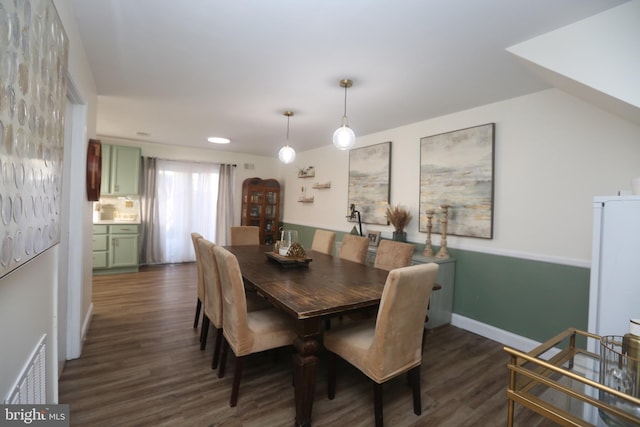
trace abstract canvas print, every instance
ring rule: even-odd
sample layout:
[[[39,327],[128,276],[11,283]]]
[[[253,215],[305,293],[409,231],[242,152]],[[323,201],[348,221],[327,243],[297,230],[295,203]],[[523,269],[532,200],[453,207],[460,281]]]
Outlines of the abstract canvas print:
[[[491,239],[493,232],[493,205],[494,187],[493,183],[494,161],[494,123],[487,124],[421,138],[420,153],[420,212],[419,231],[427,232],[427,210],[433,210],[433,233],[442,233],[439,219],[442,213],[441,206],[448,205],[448,213],[447,234]]]
[[[389,202],[390,186],[390,166],[391,142],[386,142],[365,147],[350,150],[349,163],[348,206],[355,205],[355,209],[360,212],[363,223],[388,225],[385,213],[386,208]]]

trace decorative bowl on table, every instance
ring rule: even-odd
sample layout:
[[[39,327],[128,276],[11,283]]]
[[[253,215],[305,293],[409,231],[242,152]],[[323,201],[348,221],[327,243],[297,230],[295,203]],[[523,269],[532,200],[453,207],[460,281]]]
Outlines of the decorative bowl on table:
[[[277,244],[274,246],[274,250],[265,253],[267,257],[275,261],[284,266],[294,266],[307,265],[312,259],[306,256],[306,253],[304,249],[299,243],[296,242],[287,248],[283,255],[282,247]]]

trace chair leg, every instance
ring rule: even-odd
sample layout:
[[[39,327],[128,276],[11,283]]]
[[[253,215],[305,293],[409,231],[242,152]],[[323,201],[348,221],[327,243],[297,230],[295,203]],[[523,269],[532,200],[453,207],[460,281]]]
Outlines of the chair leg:
[[[410,370],[409,373],[411,380],[412,387],[413,391],[414,411],[415,415],[421,415],[421,397],[420,364],[418,366]]]
[[[232,390],[230,401],[230,406],[234,408],[237,404],[238,396],[239,392],[239,388],[244,360],[246,356],[236,357],[236,364],[235,368],[234,375]]]
[[[374,395],[374,405],[375,427],[383,427],[383,417],[382,394],[382,384],[376,383],[378,382],[373,381]]]
[[[423,329],[422,339],[421,348],[421,354],[424,355],[424,348],[426,340],[428,334],[428,330],[425,325],[425,327]]]
[[[227,340],[223,338],[222,341],[222,347],[220,357],[220,365],[218,371],[218,378],[222,378],[224,377],[226,364],[228,345]]]
[[[327,391],[329,400],[333,400],[335,396],[336,378],[336,360],[337,356],[332,352],[328,352],[327,360],[328,366],[328,382]]]
[[[199,321],[200,314],[201,310],[202,303],[199,298],[197,298],[197,302],[195,316],[193,329],[197,328]]]
[[[216,369],[218,365],[220,356],[221,345],[222,345],[223,332],[222,328],[216,328],[216,338],[212,362],[212,369]]]
[[[208,333],[210,321],[208,317],[204,316],[201,330],[200,343],[200,350],[205,350],[208,336]]]

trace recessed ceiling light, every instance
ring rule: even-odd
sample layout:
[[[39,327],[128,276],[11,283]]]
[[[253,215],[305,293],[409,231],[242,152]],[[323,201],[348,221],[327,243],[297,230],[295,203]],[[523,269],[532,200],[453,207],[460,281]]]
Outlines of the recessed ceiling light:
[[[230,139],[221,137],[209,137],[208,140],[209,142],[219,144],[226,144],[230,143]]]
[[[136,132],[137,136],[146,136],[144,137],[150,136],[150,133],[141,131]]]

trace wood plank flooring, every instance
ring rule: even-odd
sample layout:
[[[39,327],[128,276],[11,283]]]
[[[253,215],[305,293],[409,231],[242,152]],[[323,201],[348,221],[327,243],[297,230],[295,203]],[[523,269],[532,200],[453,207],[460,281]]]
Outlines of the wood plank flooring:
[[[199,350],[199,330],[193,329],[196,295],[196,264],[184,264],[142,268],[138,273],[94,276],[93,294],[94,312],[81,358],[67,362],[59,383],[59,401],[70,405],[71,426],[206,426],[235,427],[293,426],[295,417],[291,366],[291,349],[252,356],[245,368],[237,408],[228,407],[234,362],[230,355],[225,378],[219,379],[211,368],[213,332],[204,351]],[[411,389],[402,377],[384,385],[384,419],[387,426],[473,427],[506,425],[507,405],[505,393],[508,377],[506,366],[508,359],[500,344],[452,326],[444,326],[431,331],[427,337],[421,375],[423,411],[421,417],[413,414]],[[373,394],[371,385],[364,376],[343,362],[338,365],[336,398],[330,402],[326,396],[326,365],[321,353],[312,420],[314,426],[373,426]],[[556,425],[516,405],[517,427],[539,427]]]

